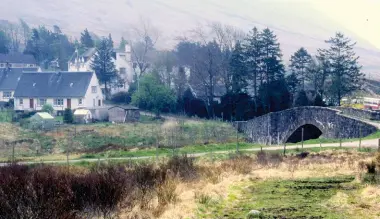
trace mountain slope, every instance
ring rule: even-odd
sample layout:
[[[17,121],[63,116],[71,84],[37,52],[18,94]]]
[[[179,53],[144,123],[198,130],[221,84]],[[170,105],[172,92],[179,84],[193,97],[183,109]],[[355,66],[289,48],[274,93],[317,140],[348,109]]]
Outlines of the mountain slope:
[[[115,40],[122,35],[127,37],[131,36],[130,31],[132,27],[137,25],[141,17],[148,18],[161,32],[162,36],[159,43],[161,47],[169,47],[175,44],[175,37],[184,35],[188,30],[194,28],[198,23],[205,24],[215,21],[235,26],[247,31],[254,26],[271,28],[277,34],[283,50],[285,62],[289,59],[290,55],[300,47],[304,46],[313,54],[317,48],[326,46],[323,41],[334,35],[335,31],[341,31],[351,38],[358,42],[356,50],[361,57],[361,64],[365,66],[366,71],[371,72],[371,76],[380,78],[380,74],[376,74],[380,69],[380,52],[371,44],[334,22],[319,11],[315,9],[309,1],[254,0],[111,0],[67,0],[63,1],[47,0],[2,0],[3,5],[8,7],[0,7],[0,19],[16,20],[22,18],[32,25],[44,24],[48,26],[57,25],[66,33],[76,36],[85,28],[100,35],[113,34]]]

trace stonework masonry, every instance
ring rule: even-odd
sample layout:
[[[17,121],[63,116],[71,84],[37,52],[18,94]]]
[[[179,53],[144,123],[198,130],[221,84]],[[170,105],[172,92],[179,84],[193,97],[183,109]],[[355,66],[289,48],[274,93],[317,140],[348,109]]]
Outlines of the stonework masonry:
[[[343,115],[339,110],[321,107],[299,107],[264,115],[240,124],[239,127],[240,131],[245,132],[252,142],[269,145],[274,144],[284,144],[293,133],[299,128],[304,125],[313,125],[321,131],[324,138],[334,139],[343,138],[357,138],[367,136],[377,131],[376,127],[363,121]]]

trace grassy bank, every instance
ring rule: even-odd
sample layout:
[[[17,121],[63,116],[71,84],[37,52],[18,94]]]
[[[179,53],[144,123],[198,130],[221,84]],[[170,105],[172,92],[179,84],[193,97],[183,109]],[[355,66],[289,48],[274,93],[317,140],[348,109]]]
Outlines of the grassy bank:
[[[298,180],[252,180],[232,187],[228,196],[224,201],[219,202],[207,201],[201,204],[199,210],[198,214],[200,218],[245,218],[251,210],[257,210],[261,212],[261,218],[348,218],[348,215],[340,210],[332,209],[326,204],[331,198],[339,192],[343,191],[347,193],[351,193],[360,189],[360,184],[353,184],[354,176],[343,176],[341,177],[313,178]]]

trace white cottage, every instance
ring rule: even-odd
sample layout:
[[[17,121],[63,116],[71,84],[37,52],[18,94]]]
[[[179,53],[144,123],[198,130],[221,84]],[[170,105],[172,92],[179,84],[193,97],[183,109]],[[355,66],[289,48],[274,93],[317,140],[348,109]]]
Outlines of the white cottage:
[[[14,107],[15,111],[40,111],[45,104],[51,104],[55,110],[59,115],[67,108],[74,110],[80,108],[94,108],[102,106],[104,98],[95,73],[91,72],[30,72],[22,74],[14,94]]]
[[[39,68],[37,62],[33,56],[31,55],[19,53],[11,53],[9,54],[0,54],[0,69],[3,68]]]
[[[132,60],[131,53],[131,47],[127,44],[124,49],[114,49],[113,56],[113,61],[118,72],[119,78],[123,80],[113,83],[111,86],[111,95],[119,92],[124,92],[128,91],[129,85],[132,82],[134,73]],[[81,54],[77,49],[72,56],[69,62],[68,67],[69,71],[73,72],[94,71],[91,67],[91,63],[93,62],[94,57],[96,53],[96,48],[89,48]]]
[[[15,90],[23,72],[35,72],[39,69],[37,68],[0,68],[0,102],[9,102],[9,100],[13,99],[14,94]]]

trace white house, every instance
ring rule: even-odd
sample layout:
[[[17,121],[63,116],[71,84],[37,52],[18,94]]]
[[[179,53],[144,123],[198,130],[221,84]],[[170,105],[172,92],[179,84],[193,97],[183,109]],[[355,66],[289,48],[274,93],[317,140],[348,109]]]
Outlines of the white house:
[[[15,111],[38,111],[42,109],[43,105],[48,104],[52,105],[55,111],[59,114],[67,108],[74,110],[80,108],[95,108],[103,106],[103,102],[104,98],[95,73],[91,72],[30,72],[22,74],[14,94],[14,107]]]
[[[132,60],[131,53],[131,47],[127,44],[123,50],[115,49],[113,55],[113,61],[118,72],[119,78],[122,79],[121,82],[116,82],[111,85],[111,94],[115,94],[115,93],[128,91],[129,85],[132,82],[134,73]],[[96,53],[96,48],[89,48],[84,52],[80,54],[78,50],[76,50],[69,62],[68,66],[68,70],[72,72],[84,72],[93,71],[91,64],[93,60]]]
[[[27,71],[33,72],[31,71],[35,72],[39,69],[37,68],[0,68],[0,102],[9,102],[10,99],[12,99],[18,83],[20,79],[23,72],[29,72]]]
[[[5,68],[38,68],[38,66],[37,62],[33,56],[31,55],[24,54],[20,53],[11,53],[9,54],[0,54],[0,69]]]

